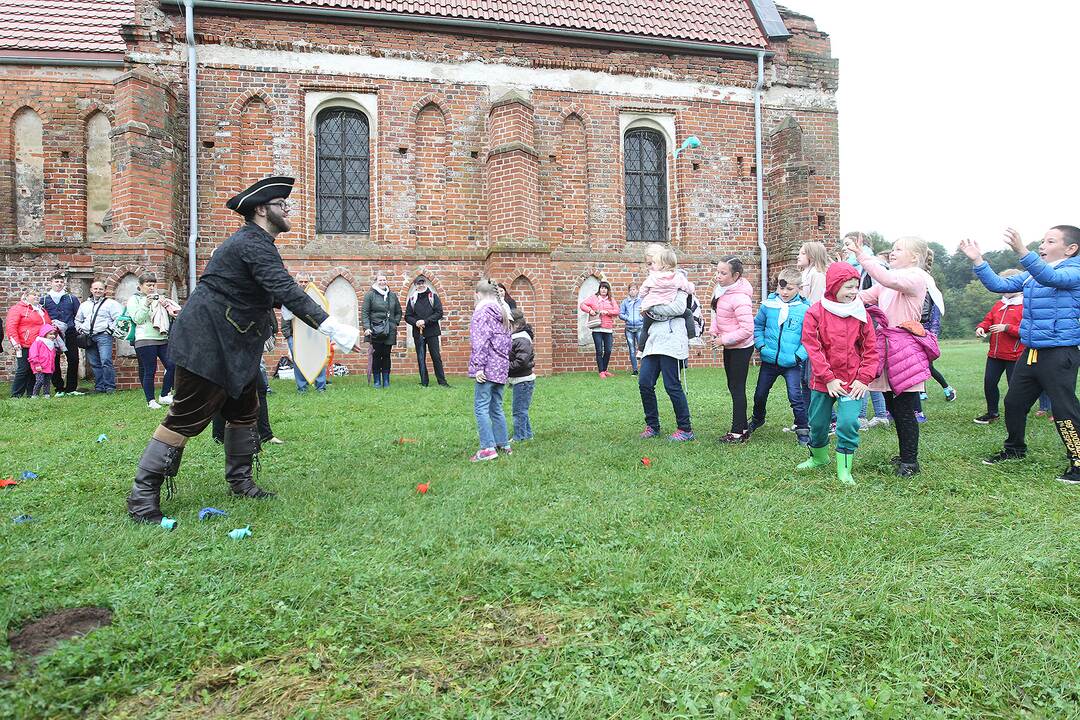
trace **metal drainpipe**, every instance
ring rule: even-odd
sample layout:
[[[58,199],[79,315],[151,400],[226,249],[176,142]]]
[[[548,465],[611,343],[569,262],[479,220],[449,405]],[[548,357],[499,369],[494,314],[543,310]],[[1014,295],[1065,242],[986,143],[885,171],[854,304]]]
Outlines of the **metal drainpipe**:
[[[764,219],[765,221],[764,205],[763,178],[762,123],[762,92],[764,81],[764,52],[757,53],[758,68],[757,81],[754,92],[755,128],[756,191],[757,199],[757,233],[760,252],[760,266],[761,298],[763,302],[768,296],[768,252],[765,241]]]
[[[194,0],[183,0],[186,11],[186,36],[188,60],[188,147],[189,217],[188,254],[188,298],[193,293],[196,284],[198,221],[197,156],[196,67],[196,54],[194,24]]]

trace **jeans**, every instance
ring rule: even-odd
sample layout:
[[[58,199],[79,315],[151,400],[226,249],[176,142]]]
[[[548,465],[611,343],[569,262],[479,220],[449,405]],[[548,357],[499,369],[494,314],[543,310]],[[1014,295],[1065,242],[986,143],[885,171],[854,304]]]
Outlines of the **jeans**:
[[[296,369],[294,365],[294,378],[299,392],[306,392],[309,385],[307,380],[297,367]],[[317,391],[325,391],[327,382],[327,368],[324,366],[317,377],[314,383]],[[290,349],[290,354],[292,353],[293,343],[291,336],[287,341]]]
[[[663,375],[664,387],[671,401],[678,429],[688,432],[692,432],[690,413],[685,393],[679,378],[680,361],[675,358],[664,355],[647,355],[641,359],[639,369],[639,387],[645,418],[646,425],[656,431],[660,431],[660,424],[655,387],[658,378]]]
[[[801,389],[802,370],[798,365],[785,368],[775,364],[762,362],[754,395],[753,418],[756,425],[764,424],[768,398],[773,385],[778,378],[783,377],[786,383],[787,397],[793,413],[795,427],[800,428],[807,428],[807,411]]]
[[[151,345],[135,348],[139,366],[140,380],[147,402],[154,400],[155,382],[158,360],[160,360],[165,369],[161,391],[161,396],[170,395],[173,384],[174,367],[169,357],[168,344],[162,345]]]
[[[52,384],[57,392],[69,393],[78,390],[79,349],[75,342],[77,333],[73,327],[64,333],[64,339],[67,349],[65,353],[57,352],[56,366],[52,375]],[[66,381],[61,366],[61,357],[66,357],[67,367]]]
[[[595,349],[596,361],[598,372],[606,372],[608,367],[613,346],[613,333],[609,332],[594,332],[592,334]]]
[[[1045,412],[1051,412],[1051,402],[1049,396],[1044,391],[1039,398],[1039,409]]]
[[[640,330],[635,330],[625,329],[624,333],[628,349],[632,371],[638,373],[638,360],[636,354]]]
[[[116,389],[116,375],[113,363],[113,352],[114,338],[109,332],[102,332],[92,336],[92,346],[86,350],[86,358],[93,372],[96,392],[110,392]]]
[[[28,348],[18,348],[20,353],[16,360],[16,369],[11,384],[11,397],[16,397],[29,396],[32,390],[33,386],[34,375],[31,370],[28,358]]]
[[[836,419],[837,452],[843,454],[853,454],[859,447],[858,420],[859,402],[841,397],[833,398],[826,392],[812,390],[809,409],[810,447],[815,448],[827,447],[829,443],[829,431],[835,403]]]
[[[512,385],[512,406],[513,428],[513,440],[518,441],[530,440],[533,436],[529,411],[536,381],[524,381]]]
[[[474,411],[476,418],[480,444],[480,449],[486,449],[506,446],[508,442],[507,429],[503,408],[503,397],[505,385],[489,381],[484,383],[474,382]]]
[[[741,433],[748,429],[747,417],[746,384],[749,367],[754,351],[754,346],[743,348],[725,348],[723,352],[723,359],[728,391],[732,400],[732,414],[731,433]]]
[[[886,418],[887,412],[884,396],[882,392],[878,391],[868,391],[861,400],[859,418],[864,420],[867,416],[867,408],[869,403],[872,403],[874,416],[878,418]]]

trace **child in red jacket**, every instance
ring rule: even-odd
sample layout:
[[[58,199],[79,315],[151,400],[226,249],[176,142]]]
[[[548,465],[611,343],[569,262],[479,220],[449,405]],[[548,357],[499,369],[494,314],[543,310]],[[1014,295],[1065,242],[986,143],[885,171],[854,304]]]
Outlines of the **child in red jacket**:
[[[987,405],[987,413],[974,419],[974,423],[985,425],[993,422],[999,418],[999,393],[998,386],[1002,373],[1006,375],[1007,383],[1011,381],[1013,367],[1025,348],[1020,339],[1019,331],[1023,310],[1023,291],[1002,294],[1002,299],[996,302],[977,327],[975,333],[978,338],[989,338],[989,345],[984,374],[984,393]],[[1008,269],[999,274],[1003,279],[1019,274],[1020,270]]]
[[[829,428],[834,405],[836,405],[837,463],[837,478],[845,485],[855,484],[851,472],[853,456],[859,444],[859,424],[860,400],[868,391],[868,384],[879,374],[880,366],[874,327],[868,320],[865,306],[859,298],[859,272],[847,262],[837,262],[827,268],[824,297],[806,312],[803,323],[802,342],[808,355],[811,368],[809,410],[810,442],[810,459],[797,466],[797,470],[809,470],[829,464]]]

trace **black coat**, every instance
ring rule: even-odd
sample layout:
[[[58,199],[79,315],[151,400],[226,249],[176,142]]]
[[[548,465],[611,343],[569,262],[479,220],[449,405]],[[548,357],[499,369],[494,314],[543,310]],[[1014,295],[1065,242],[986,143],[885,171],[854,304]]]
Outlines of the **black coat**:
[[[439,324],[444,315],[442,302],[438,295],[429,289],[425,293],[418,294],[407,304],[405,318],[407,323],[412,326],[414,338],[421,334],[416,327],[417,320],[423,320],[425,324],[422,335],[426,338],[438,336],[442,333]]]
[[[523,330],[513,333],[509,358],[510,362],[508,374],[510,378],[519,377],[525,377],[534,373],[534,350],[533,341],[534,335],[532,327],[526,324]]]
[[[390,290],[384,299],[383,295],[372,288],[365,294],[361,315],[362,323],[365,330],[371,329],[375,326],[387,322],[387,334],[380,336],[371,335],[367,336],[368,341],[374,344],[394,345],[396,342],[397,330],[402,318],[402,311],[397,295]]]
[[[215,251],[195,289],[170,330],[169,353],[175,364],[224,388],[230,397],[238,397],[245,386],[254,380],[258,371],[264,343],[272,334],[274,305],[284,305],[306,324],[317,328],[329,315],[300,288],[286,270],[273,238],[259,226],[248,222],[230,237]]]

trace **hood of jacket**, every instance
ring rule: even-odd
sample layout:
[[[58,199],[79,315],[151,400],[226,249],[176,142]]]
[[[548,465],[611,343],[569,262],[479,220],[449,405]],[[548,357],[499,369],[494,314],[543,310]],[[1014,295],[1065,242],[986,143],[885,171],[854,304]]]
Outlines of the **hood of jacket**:
[[[859,279],[859,273],[853,266],[845,262],[836,262],[829,265],[826,272],[825,293],[825,298],[837,303],[837,293],[841,286],[846,282],[853,279]]]
[[[752,299],[754,291],[750,283],[744,278],[740,278],[734,284],[730,286],[724,291],[724,295],[735,295],[740,294],[748,296]]]
[[[44,324],[40,329],[38,333],[38,337],[45,337],[51,332],[56,332],[56,328],[50,324]]]

